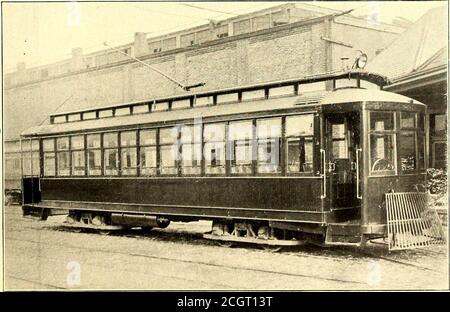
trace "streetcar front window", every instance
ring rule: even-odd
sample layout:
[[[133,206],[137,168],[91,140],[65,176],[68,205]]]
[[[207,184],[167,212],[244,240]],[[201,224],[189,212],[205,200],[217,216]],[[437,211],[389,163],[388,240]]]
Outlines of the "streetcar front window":
[[[370,112],[370,165],[371,173],[377,175],[394,175],[396,172],[395,145],[395,116],[394,112],[381,112]]]

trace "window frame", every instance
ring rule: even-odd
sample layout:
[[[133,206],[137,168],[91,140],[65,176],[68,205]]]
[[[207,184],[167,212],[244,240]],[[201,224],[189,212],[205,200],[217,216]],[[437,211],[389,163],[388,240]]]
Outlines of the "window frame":
[[[314,112],[304,112],[285,116],[284,121],[282,137],[283,141],[283,145],[282,147],[284,154],[284,166],[285,176],[299,176],[297,177],[305,176],[307,177],[316,176],[315,169],[316,162],[315,157],[315,139],[318,135],[316,131],[316,120]],[[289,171],[289,141],[299,140],[299,146],[302,139],[305,141],[310,138],[312,146],[311,155],[311,171],[303,171],[293,172]],[[310,114],[312,121],[312,133],[308,134],[300,134],[288,135],[287,120],[290,117],[306,116]],[[305,153],[306,156],[306,150]]]
[[[368,110],[368,144],[369,172],[369,176],[377,176],[375,177],[384,176],[397,176],[399,171],[398,165],[398,160],[397,145],[398,135],[397,130],[399,121],[397,119],[399,115],[397,111],[381,110]],[[373,165],[371,151],[372,151],[371,140],[372,135],[377,136],[391,136],[392,140],[393,148],[393,165],[396,167],[392,170],[381,170],[378,172],[372,170]],[[371,127],[372,113],[386,113],[393,114],[393,125],[392,129],[372,130]]]

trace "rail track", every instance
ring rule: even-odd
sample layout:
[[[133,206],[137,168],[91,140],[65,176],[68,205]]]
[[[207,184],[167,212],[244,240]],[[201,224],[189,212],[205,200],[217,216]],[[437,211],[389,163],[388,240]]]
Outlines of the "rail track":
[[[403,266],[420,270],[424,270],[433,273],[440,274],[445,273],[435,269],[419,265],[415,263],[397,259],[391,255],[386,251],[381,254],[372,252],[349,247],[338,247],[327,248],[312,246],[293,246],[284,248],[281,254],[295,257],[316,259],[335,260],[354,258],[377,260],[398,264]],[[138,240],[150,240],[179,242],[197,245],[212,246],[217,246],[218,242],[204,239],[200,233],[184,232],[172,232],[162,229],[154,229],[151,233],[147,233],[136,230],[124,230],[115,232],[111,234],[112,236],[125,237]],[[75,233],[74,228],[69,228],[59,224],[47,224],[42,227],[33,227],[27,228],[27,230],[38,231],[61,231],[69,233]],[[402,254],[417,252],[428,254],[438,253],[428,249],[418,249],[413,251],[401,251]],[[134,256],[145,257],[171,261],[178,261],[173,258],[164,258],[152,256],[146,256],[142,254],[127,254]],[[261,252],[267,252],[258,248],[260,247],[249,244],[236,245],[236,247],[244,247],[253,250],[257,250]],[[101,235],[93,230],[83,230],[82,233],[86,235]],[[14,218],[9,221],[23,221],[23,218]],[[76,246],[68,245],[60,245],[63,247],[77,248]],[[100,251],[100,250],[84,248],[93,251]],[[234,269],[242,269],[238,267],[231,267]],[[299,275],[299,277],[308,277],[303,275]],[[124,254],[119,252],[111,252],[113,253]],[[31,224],[34,220],[28,220]],[[105,250],[101,250],[102,252],[109,252]],[[267,273],[277,273],[275,272],[264,272]],[[195,263],[202,264],[200,261]],[[188,263],[190,261],[182,260]]]

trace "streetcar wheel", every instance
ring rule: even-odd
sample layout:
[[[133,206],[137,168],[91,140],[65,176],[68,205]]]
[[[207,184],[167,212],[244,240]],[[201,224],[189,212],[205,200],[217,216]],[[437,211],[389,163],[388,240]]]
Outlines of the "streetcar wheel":
[[[81,233],[82,232],[82,228],[79,228],[76,227],[72,228],[73,232],[77,233]]]
[[[262,245],[262,248],[267,251],[275,253],[280,251],[282,250],[283,246],[266,245]]]
[[[234,242],[228,241],[218,241],[219,245],[222,247],[230,248],[234,246]]]
[[[99,232],[101,235],[105,235],[106,236],[111,234],[113,232],[110,230],[99,230]]]

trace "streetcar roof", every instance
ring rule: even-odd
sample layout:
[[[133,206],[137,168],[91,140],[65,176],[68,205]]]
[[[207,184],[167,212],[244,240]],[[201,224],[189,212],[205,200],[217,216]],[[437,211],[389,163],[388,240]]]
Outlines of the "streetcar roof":
[[[344,103],[377,102],[403,103],[425,105],[421,103],[405,96],[389,92],[377,90],[370,90],[359,88],[344,88],[331,91],[318,91],[305,93],[300,95],[249,101],[238,103],[234,102],[227,104],[189,108],[169,111],[163,111],[139,114],[104,118],[43,125],[31,128],[22,133],[22,136],[39,136],[78,132],[81,131],[92,131],[108,129],[113,129],[117,127],[125,127],[145,125],[155,123],[175,122],[185,120],[193,120],[196,118],[202,118],[262,112],[270,112],[274,114],[290,108],[309,106],[315,106]]]

